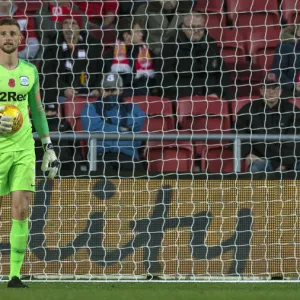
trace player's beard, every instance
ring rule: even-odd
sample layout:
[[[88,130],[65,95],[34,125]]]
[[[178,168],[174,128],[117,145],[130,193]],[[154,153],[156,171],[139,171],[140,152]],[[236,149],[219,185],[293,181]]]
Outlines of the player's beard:
[[[15,52],[16,50],[17,52],[18,46],[14,47],[12,47],[8,49],[5,47],[7,45],[4,45],[1,47],[0,48],[3,52],[7,54],[11,54]]]

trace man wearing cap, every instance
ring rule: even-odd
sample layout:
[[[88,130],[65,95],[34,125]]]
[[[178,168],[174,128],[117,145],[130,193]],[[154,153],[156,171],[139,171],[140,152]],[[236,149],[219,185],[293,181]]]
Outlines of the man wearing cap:
[[[139,106],[133,103],[128,103],[123,100],[121,96],[123,91],[123,81],[121,76],[116,73],[103,74],[102,84],[102,94],[96,102],[88,103],[85,105],[81,113],[81,118],[83,130],[91,132],[110,133],[136,133],[142,130],[146,116]],[[133,176],[138,172],[144,172],[143,162],[139,162],[139,152],[142,141],[133,141],[110,140],[105,139],[97,142],[98,158],[100,162],[98,165],[98,173],[108,176],[110,175],[115,176]]]
[[[269,73],[263,80],[260,90],[261,98],[247,104],[238,112],[236,126],[237,133],[242,134],[262,134],[266,136],[273,134],[280,136],[285,134],[300,135],[300,110],[288,101],[280,99],[282,91],[278,79],[274,73]],[[271,141],[264,140],[260,141],[242,141],[242,157],[246,159],[246,163],[248,167],[248,171],[252,173],[263,172],[300,170],[300,164],[298,160],[300,156],[300,143],[293,141]]]
[[[91,37],[87,40],[80,32],[82,25],[82,18],[78,15],[68,15],[61,17],[62,28],[57,45],[48,46],[45,51],[43,58],[44,63],[41,68],[42,79],[41,82],[45,94],[44,101],[46,103],[56,102],[58,99],[61,103],[66,98],[71,98],[78,94],[86,94],[92,96],[99,96],[99,75],[101,66],[100,59],[101,51]]]

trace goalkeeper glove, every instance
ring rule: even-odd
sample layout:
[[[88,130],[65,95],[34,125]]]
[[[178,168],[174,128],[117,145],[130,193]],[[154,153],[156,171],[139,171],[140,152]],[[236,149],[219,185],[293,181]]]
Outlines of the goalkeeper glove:
[[[52,143],[47,143],[43,145],[44,150],[44,154],[41,168],[43,172],[49,171],[47,178],[53,179],[56,175],[58,171],[59,163],[56,155],[54,149],[53,151],[53,147]]]
[[[13,118],[11,116],[7,116],[3,115],[2,118],[0,115],[0,135],[2,135],[8,133],[12,131],[13,123]],[[4,111],[5,110],[5,106],[0,106],[0,113]]]

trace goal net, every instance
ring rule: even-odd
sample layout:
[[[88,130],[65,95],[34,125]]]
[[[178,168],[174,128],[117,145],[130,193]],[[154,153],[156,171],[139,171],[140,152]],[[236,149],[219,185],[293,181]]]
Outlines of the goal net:
[[[36,190],[31,203],[29,242],[22,273],[36,279],[116,280],[245,280],[298,279],[300,270],[298,262],[300,256],[298,159],[299,97],[299,17],[300,1],[249,0],[147,1],[50,1],[11,1],[10,13],[18,20],[24,37],[19,56],[35,64],[39,70],[41,90],[53,142],[61,164],[59,175],[53,180],[47,180],[40,168],[43,151],[40,142],[36,138]],[[11,214],[9,197],[5,197],[1,209],[1,276],[9,275],[9,238]],[[251,162],[249,154],[256,155]],[[115,96],[121,89],[123,94]]]

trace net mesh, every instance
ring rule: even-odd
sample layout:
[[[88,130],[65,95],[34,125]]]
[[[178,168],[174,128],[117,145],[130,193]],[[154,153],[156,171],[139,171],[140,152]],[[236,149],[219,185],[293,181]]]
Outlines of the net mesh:
[[[29,1],[14,1],[8,11],[19,23],[24,37],[18,56],[35,64],[39,70],[42,95],[51,132],[59,134],[53,141],[61,164],[59,176],[52,181],[46,180],[40,169],[43,152],[40,142],[36,142],[37,165],[36,172],[36,192],[32,200],[29,244],[22,273],[42,280],[59,279],[115,279],[246,280],[263,280],[275,278],[293,279],[299,277],[299,187],[297,179],[298,163],[299,93],[299,45],[298,14],[300,0],[275,0],[122,1]],[[1,211],[1,274],[5,277],[9,272],[9,232],[11,224],[10,202],[6,196]],[[145,134],[142,140],[122,140],[119,135],[111,140],[99,139],[96,147],[87,139],[64,139],[64,133],[99,133]],[[124,86],[116,86],[115,77],[105,83],[104,74],[119,72]],[[239,142],[228,137],[232,134],[246,134],[248,138]],[[122,101],[114,103],[104,101],[117,101],[113,93],[122,88]],[[261,140],[248,140],[256,134],[263,134]],[[280,140],[285,134],[290,134],[290,140]],[[92,168],[91,160],[96,157],[96,168]],[[274,133],[278,140],[267,139]],[[72,39],[78,41],[78,46],[72,46]],[[1,2],[0,11],[8,9]],[[176,134],[175,138],[169,139],[167,134]]]

